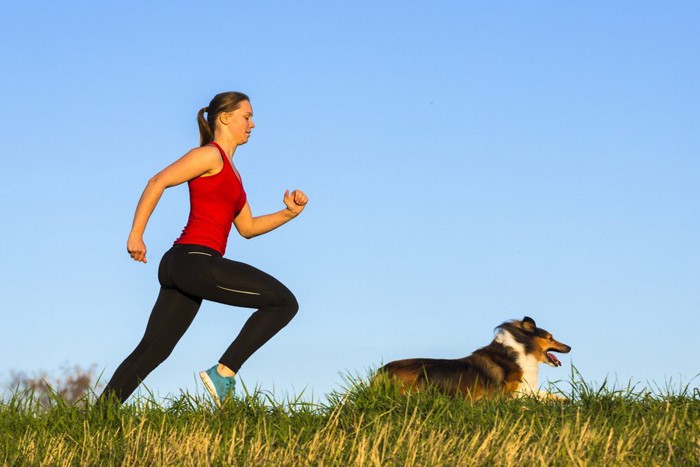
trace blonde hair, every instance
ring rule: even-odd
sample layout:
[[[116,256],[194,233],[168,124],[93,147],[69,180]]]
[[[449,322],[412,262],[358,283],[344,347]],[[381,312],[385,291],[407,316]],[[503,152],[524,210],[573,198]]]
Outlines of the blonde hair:
[[[250,101],[249,97],[245,94],[240,92],[225,92],[216,95],[210,102],[208,107],[204,107],[198,111],[197,118],[200,135],[200,147],[212,142],[214,138],[215,123],[220,113],[225,112],[232,112],[238,109],[243,101]],[[207,114],[206,118],[203,114]]]

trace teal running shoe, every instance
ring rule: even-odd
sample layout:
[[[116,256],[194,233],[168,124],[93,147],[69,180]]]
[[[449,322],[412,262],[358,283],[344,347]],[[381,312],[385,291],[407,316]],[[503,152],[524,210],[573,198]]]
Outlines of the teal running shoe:
[[[215,365],[207,370],[199,373],[205,387],[215,401],[216,405],[220,408],[224,400],[232,396],[235,390],[235,384],[234,377],[227,377],[221,376],[217,370],[217,365]]]

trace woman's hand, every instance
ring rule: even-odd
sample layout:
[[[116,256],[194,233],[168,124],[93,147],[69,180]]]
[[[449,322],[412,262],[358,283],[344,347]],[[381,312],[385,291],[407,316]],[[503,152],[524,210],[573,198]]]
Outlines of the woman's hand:
[[[302,212],[304,208],[308,201],[308,197],[300,190],[294,190],[290,195],[289,190],[285,190],[284,203],[288,210],[292,212],[295,216]]]
[[[134,233],[130,233],[127,244],[127,250],[132,259],[136,261],[140,261],[147,264],[146,253],[147,249],[145,244],[143,241],[142,236]]]
[[[247,201],[242,210],[235,218],[233,222],[239,233],[245,238],[249,239],[264,234],[273,230],[295,218],[298,214],[302,212],[308,201],[308,197],[303,192],[296,190],[291,193],[286,189],[283,200],[286,208],[276,212],[266,215],[253,217],[251,209]]]

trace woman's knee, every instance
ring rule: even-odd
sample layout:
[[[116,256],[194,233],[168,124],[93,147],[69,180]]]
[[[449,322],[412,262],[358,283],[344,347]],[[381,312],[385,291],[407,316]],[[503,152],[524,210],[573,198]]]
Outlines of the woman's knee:
[[[285,288],[281,298],[281,302],[280,306],[284,311],[287,321],[291,321],[297,313],[299,309],[299,305],[296,298],[292,292]]]
[[[162,363],[171,355],[175,347],[175,343],[167,339],[158,339],[154,340],[142,340],[137,347],[134,353],[138,353],[138,359],[145,367],[149,368],[149,372]]]

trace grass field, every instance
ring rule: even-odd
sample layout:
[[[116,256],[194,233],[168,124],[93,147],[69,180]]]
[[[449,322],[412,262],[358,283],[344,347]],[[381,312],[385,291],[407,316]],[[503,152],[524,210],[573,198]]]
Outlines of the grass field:
[[[560,383],[570,403],[542,403],[531,399],[472,402],[445,397],[430,391],[401,396],[394,388],[366,384],[358,378],[347,377],[347,389],[329,394],[322,404],[291,400],[279,401],[257,389],[237,396],[218,411],[208,400],[186,394],[159,404],[146,398],[125,404],[95,407],[87,397],[82,404],[69,405],[56,398],[48,409],[35,403],[30,395],[16,395],[0,404],[0,465],[201,465],[212,464],[253,465],[591,465],[700,465],[700,392],[690,386],[672,389],[638,390],[631,386],[619,390],[604,384],[595,387],[576,380]]]

